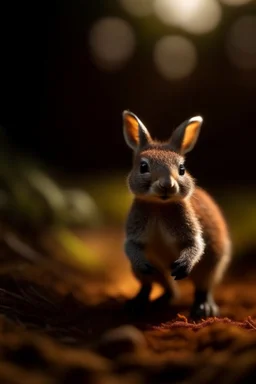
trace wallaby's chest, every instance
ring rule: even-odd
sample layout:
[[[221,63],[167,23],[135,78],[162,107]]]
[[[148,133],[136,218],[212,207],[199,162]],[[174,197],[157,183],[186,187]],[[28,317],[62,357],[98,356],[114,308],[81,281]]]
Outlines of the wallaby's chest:
[[[148,260],[151,260],[155,262],[156,258],[160,262],[166,264],[170,264],[173,260],[177,258],[179,249],[179,240],[172,227],[172,222],[170,217],[167,221],[162,219],[164,218],[156,216],[150,217],[145,228],[145,239],[146,253]]]
[[[184,209],[183,205],[178,203],[162,204],[156,204],[138,200],[135,200],[127,225],[127,232],[132,234],[133,239],[144,245],[147,259],[152,260],[155,265],[155,260],[159,261],[166,266],[178,257],[182,242],[184,239],[184,233],[183,229],[184,225]]]
[[[177,242],[177,237],[172,229],[172,227],[169,222],[163,221],[163,219],[156,216],[154,216],[149,218],[145,228],[145,238],[146,242],[152,245],[156,243],[161,243],[166,245],[167,246],[171,246]]]

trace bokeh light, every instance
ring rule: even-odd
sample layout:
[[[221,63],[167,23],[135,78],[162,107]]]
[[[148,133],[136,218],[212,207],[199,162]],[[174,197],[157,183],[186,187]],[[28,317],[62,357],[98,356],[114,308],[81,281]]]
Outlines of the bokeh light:
[[[156,44],[154,48],[153,57],[156,66],[159,73],[165,78],[169,80],[178,80],[183,78],[191,74],[196,67],[197,59],[197,52],[195,47],[191,41],[185,37],[173,35],[174,36],[165,36],[160,39]]]
[[[195,34],[202,34],[207,33],[215,29],[219,23],[221,19],[222,12],[220,4],[215,0],[155,0],[154,4],[155,12],[161,21],[167,24],[182,28],[188,32]]]
[[[249,16],[244,16],[238,19],[231,27],[227,37],[227,50],[229,58],[233,64],[239,68],[246,70],[252,69],[256,69],[256,16],[248,15]]]
[[[252,1],[253,0],[220,0],[223,4],[231,6],[238,6],[246,4]]]
[[[150,15],[153,11],[153,1],[155,0],[119,0],[119,1],[121,5],[126,11],[134,16],[140,17],[144,17]]]
[[[89,40],[92,56],[95,63],[101,69],[110,71],[120,69],[133,54],[135,46],[135,36],[132,28],[124,19],[113,17],[108,17],[97,21],[93,26],[90,32]]]

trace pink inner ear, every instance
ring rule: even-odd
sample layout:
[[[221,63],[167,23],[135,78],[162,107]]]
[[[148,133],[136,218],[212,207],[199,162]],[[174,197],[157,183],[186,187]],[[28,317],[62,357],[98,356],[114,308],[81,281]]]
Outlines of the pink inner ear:
[[[139,143],[139,125],[137,121],[134,117],[130,115],[126,115],[125,118],[126,125],[127,135],[131,141],[132,140],[136,145]]]
[[[182,144],[182,150],[184,151],[190,148],[193,144],[197,138],[199,132],[200,124],[198,121],[197,121],[190,123],[187,127],[185,133]]]

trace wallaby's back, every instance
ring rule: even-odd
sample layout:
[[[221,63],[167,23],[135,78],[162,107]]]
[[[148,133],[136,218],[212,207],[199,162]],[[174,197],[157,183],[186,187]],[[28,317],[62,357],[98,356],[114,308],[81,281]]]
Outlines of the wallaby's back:
[[[199,187],[196,187],[193,194],[190,199],[191,204],[200,223],[202,228],[203,236],[206,246],[216,252],[216,254],[221,256],[223,249],[230,247],[230,238],[228,228],[225,220],[221,211],[219,207],[212,197],[203,189]]]

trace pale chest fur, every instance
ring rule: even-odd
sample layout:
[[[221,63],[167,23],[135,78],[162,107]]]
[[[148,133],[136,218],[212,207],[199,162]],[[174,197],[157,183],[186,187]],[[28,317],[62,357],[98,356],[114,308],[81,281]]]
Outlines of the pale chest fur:
[[[146,258],[154,264],[156,264],[163,268],[170,267],[171,263],[179,256],[179,239],[177,235],[173,229],[171,224],[172,220],[170,216],[168,222],[164,220],[156,214],[149,217],[144,233],[142,234],[145,246]]]

